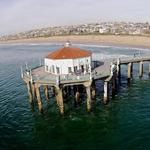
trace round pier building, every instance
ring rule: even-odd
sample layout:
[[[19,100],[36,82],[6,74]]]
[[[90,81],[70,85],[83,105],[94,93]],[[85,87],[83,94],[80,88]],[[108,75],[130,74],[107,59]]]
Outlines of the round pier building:
[[[64,46],[64,47],[58,49],[48,54],[45,58],[45,71],[50,73],[53,74],[57,75],[76,74],[84,74],[89,73],[91,72],[92,54],[90,51],[81,49],[76,47],[71,47],[73,46],[69,43],[71,42],[67,42]]]

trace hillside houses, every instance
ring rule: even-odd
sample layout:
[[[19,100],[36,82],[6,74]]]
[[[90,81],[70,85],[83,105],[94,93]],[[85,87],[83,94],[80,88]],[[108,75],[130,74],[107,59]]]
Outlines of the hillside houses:
[[[6,40],[24,39],[42,37],[60,36],[63,35],[77,35],[96,34],[103,34],[122,35],[149,35],[150,33],[150,24],[146,22],[147,23],[142,23],[124,22],[102,22],[100,23],[93,23],[77,25],[65,26],[57,26],[45,28],[30,30],[31,31],[22,32],[17,34],[2,36],[0,38],[1,41]]]

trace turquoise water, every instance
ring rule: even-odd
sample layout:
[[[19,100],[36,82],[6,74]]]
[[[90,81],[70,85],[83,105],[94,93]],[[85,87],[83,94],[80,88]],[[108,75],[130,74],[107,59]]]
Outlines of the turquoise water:
[[[150,80],[148,76],[148,66],[144,64],[144,75],[142,79],[138,79],[138,67],[136,63],[134,66],[134,75],[130,85],[127,85],[126,78],[126,66],[122,66],[122,78],[119,93],[113,98],[107,106],[104,106],[102,102],[102,86],[101,82],[97,82],[97,95],[94,101],[93,110],[90,114],[86,112],[86,105],[84,101],[81,106],[75,108],[72,97],[68,98],[70,100],[65,104],[66,112],[64,117],[60,116],[57,106],[55,104],[53,95],[51,96],[49,102],[46,102],[42,94],[45,112],[43,116],[38,114],[37,107],[31,108],[28,102],[28,98],[26,86],[20,77],[20,66],[28,62],[39,62],[40,58],[45,56],[48,52],[61,46],[56,44],[41,44],[37,45],[33,44],[15,45],[0,45],[0,150],[18,150],[22,149],[24,150],[28,149],[45,150],[74,150],[78,149],[95,150],[99,149],[106,150],[128,150],[132,149],[141,150],[150,149]],[[83,48],[92,50],[94,59],[100,59],[132,55],[135,53],[139,53],[139,49],[120,47],[81,45],[75,45]],[[150,50],[144,50],[140,53],[150,53]]]

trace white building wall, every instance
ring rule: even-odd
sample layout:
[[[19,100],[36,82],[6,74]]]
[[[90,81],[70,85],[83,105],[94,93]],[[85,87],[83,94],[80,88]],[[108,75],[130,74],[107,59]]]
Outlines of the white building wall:
[[[45,71],[47,71],[53,73],[52,65],[53,66],[54,66],[55,73],[53,74],[57,74],[56,72],[56,68],[59,67],[60,74],[68,74],[68,67],[71,67],[72,72],[74,72],[74,66],[77,66],[78,70],[82,68],[79,67],[82,65],[86,66],[86,64],[91,65],[91,58],[90,56],[88,57],[73,59],[53,59],[55,60],[51,59],[45,58]]]

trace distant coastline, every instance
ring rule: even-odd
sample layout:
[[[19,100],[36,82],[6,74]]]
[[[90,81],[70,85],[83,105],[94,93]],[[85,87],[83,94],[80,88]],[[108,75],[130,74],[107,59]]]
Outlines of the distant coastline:
[[[73,43],[77,43],[84,44],[88,43],[89,44],[106,45],[111,45],[128,46],[135,47],[150,48],[150,37],[144,36],[136,36],[118,35],[72,35],[68,36],[54,36],[46,38],[47,37],[35,38],[26,39],[14,40],[0,41],[0,44],[4,44],[19,43],[39,43],[50,42],[63,43],[69,40],[70,41]]]

